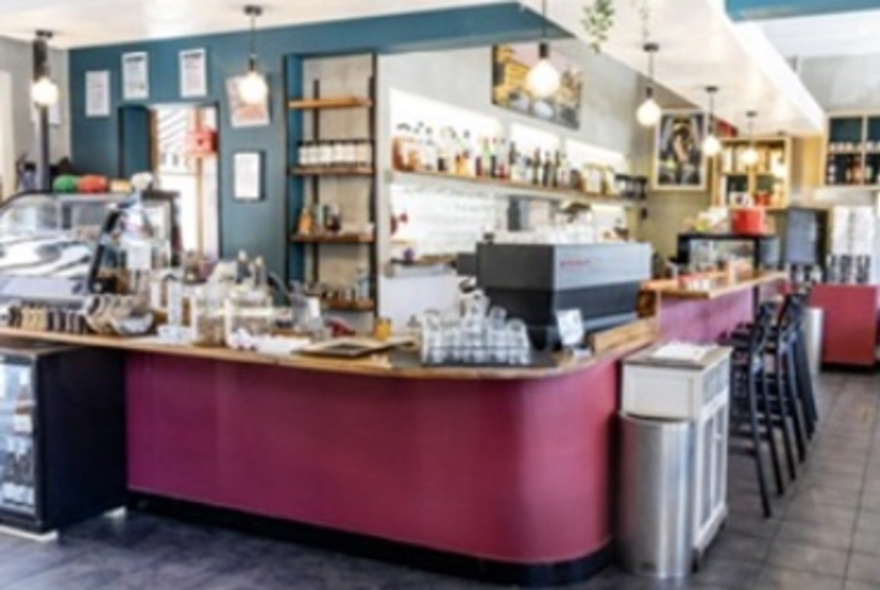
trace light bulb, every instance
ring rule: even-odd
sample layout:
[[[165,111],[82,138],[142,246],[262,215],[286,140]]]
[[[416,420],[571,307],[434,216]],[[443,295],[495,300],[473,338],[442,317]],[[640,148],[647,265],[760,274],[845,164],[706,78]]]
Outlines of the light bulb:
[[[561,77],[559,72],[547,58],[543,58],[531,69],[527,77],[527,87],[532,96],[539,99],[549,97],[553,95],[558,91],[561,84]]]
[[[642,126],[649,127],[656,126],[660,121],[662,114],[662,110],[656,101],[652,97],[648,97],[637,110],[637,120]]]
[[[42,76],[34,83],[31,89],[31,95],[33,102],[42,107],[49,107],[55,105],[59,99],[59,87],[47,76]]]
[[[742,155],[742,160],[745,165],[750,166],[756,165],[759,159],[759,155],[757,151],[754,146],[750,146]]]
[[[264,75],[255,69],[253,69],[240,79],[238,87],[239,93],[242,100],[245,104],[252,105],[256,105],[263,104],[267,99],[269,92],[268,84]]]
[[[715,157],[721,150],[721,144],[718,138],[712,132],[703,140],[702,148],[704,155],[708,157]]]

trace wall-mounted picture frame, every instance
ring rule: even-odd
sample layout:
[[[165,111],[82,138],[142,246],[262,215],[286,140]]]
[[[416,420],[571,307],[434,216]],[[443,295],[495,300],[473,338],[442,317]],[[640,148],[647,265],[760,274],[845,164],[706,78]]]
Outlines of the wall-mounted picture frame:
[[[540,59],[537,44],[533,43],[496,45],[492,50],[493,85],[492,92],[492,101],[494,105],[545,121],[573,129],[580,129],[581,104],[583,89],[583,71],[564,55],[551,49],[550,60],[561,74],[561,84],[559,90],[552,96],[545,98],[535,98],[527,88],[527,77],[532,68]]]
[[[182,98],[196,98],[208,96],[207,51],[203,48],[180,51],[179,56],[180,88],[180,94]]]
[[[242,98],[239,90],[242,77],[231,77],[227,79],[227,90],[230,118],[230,125],[234,128],[245,128],[267,126],[271,123],[269,97],[262,104],[248,104]]]
[[[233,157],[233,173],[234,199],[241,201],[258,201],[263,199],[264,165],[264,155],[262,151],[252,150],[236,152]]]
[[[662,115],[659,123],[656,127],[652,167],[651,187],[655,191],[704,192],[708,191],[708,162],[702,150],[702,145],[706,127],[706,114],[697,110],[665,110]]]
[[[149,98],[150,92],[149,61],[149,54],[145,52],[124,53],[121,58],[122,62],[122,90],[123,100],[145,100]]]

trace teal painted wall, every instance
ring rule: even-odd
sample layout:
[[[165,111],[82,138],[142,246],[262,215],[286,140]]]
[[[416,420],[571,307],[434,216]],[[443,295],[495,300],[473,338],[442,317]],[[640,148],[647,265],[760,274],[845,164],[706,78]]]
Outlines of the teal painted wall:
[[[755,20],[804,16],[876,9],[878,5],[877,0],[726,0],[727,11],[734,20]]]
[[[71,133],[73,161],[80,169],[113,176],[120,172],[119,107],[126,104],[162,104],[187,102],[179,97],[178,53],[183,49],[204,48],[208,51],[209,96],[195,102],[220,105],[221,249],[225,257],[243,249],[264,255],[270,269],[288,274],[286,234],[289,228],[286,216],[288,191],[297,187],[286,175],[287,151],[297,140],[295,128],[288,137],[285,86],[292,96],[299,93],[297,79],[285,80],[286,73],[299,71],[298,61],[307,56],[372,52],[385,53],[487,45],[537,39],[541,29],[541,17],[509,4],[328,23],[267,30],[259,33],[258,50],[262,69],[267,73],[272,91],[272,126],[252,129],[231,129],[225,87],[226,79],[244,72],[249,37],[242,33],[214,35],[155,42],[147,42],[73,50],[70,56]],[[254,203],[240,203],[233,200],[231,160],[235,151],[262,150],[266,156],[265,201]],[[134,51],[147,51],[150,56],[151,96],[147,102],[122,102],[121,97],[121,55]],[[104,119],[85,118],[85,72],[108,69],[111,73],[112,116]],[[455,73],[438,71],[437,76],[449,76]]]

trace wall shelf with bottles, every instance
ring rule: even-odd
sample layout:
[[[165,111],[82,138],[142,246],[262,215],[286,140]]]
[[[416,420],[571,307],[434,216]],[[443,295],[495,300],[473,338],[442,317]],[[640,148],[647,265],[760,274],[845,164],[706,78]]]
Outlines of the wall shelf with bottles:
[[[880,113],[841,113],[829,116],[824,160],[825,170],[825,185],[830,187],[855,188],[876,187],[880,186]]]
[[[717,206],[736,208],[757,206],[773,210],[779,210],[787,208],[790,202],[792,178],[792,138],[781,137],[741,138],[730,138],[722,139],[722,150],[715,160],[715,182],[713,190],[713,203]],[[754,162],[749,161],[748,152],[753,145],[758,157]]]
[[[639,205],[636,200],[624,198],[620,196],[590,193],[568,188],[548,187],[496,178],[468,176],[447,173],[420,171],[395,170],[391,174],[391,181],[396,182],[404,182],[435,181],[441,183],[460,183],[482,188],[496,188],[498,195],[508,197],[513,195],[565,201],[578,200],[586,203],[625,207],[635,207]]]
[[[288,223],[289,272],[292,278],[304,283],[307,291],[321,298],[323,307],[330,311],[354,314],[367,314],[376,312],[378,261],[376,230],[378,195],[374,157],[376,146],[376,56],[372,54],[291,59],[288,63],[288,90],[293,97],[288,100],[290,200]],[[349,318],[361,329],[370,329],[366,315]]]

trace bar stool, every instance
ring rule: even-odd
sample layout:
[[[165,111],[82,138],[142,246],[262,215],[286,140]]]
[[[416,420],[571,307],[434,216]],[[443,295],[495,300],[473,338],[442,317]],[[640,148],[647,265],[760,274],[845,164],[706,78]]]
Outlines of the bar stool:
[[[778,307],[772,303],[764,303],[759,308],[756,320],[745,329],[738,329],[724,343],[733,347],[732,368],[731,433],[743,435],[751,440],[751,448],[746,451],[754,457],[763,513],[766,518],[773,516],[763,462],[762,438],[766,441],[771,459],[777,490],[780,495],[784,494],[785,489],[774,427],[776,414],[769,406],[768,386],[766,366],[767,350],[774,331],[774,320]],[[793,455],[789,454],[790,468],[794,469]]]
[[[800,461],[804,462],[807,458],[807,440],[812,440],[815,433],[817,416],[812,378],[809,371],[803,332],[803,327],[806,305],[806,296],[802,294],[789,294],[786,299],[773,331],[773,336],[770,341],[769,352],[773,359],[773,370],[770,375],[771,395],[779,397],[779,403],[785,406],[785,415],[791,419]]]

